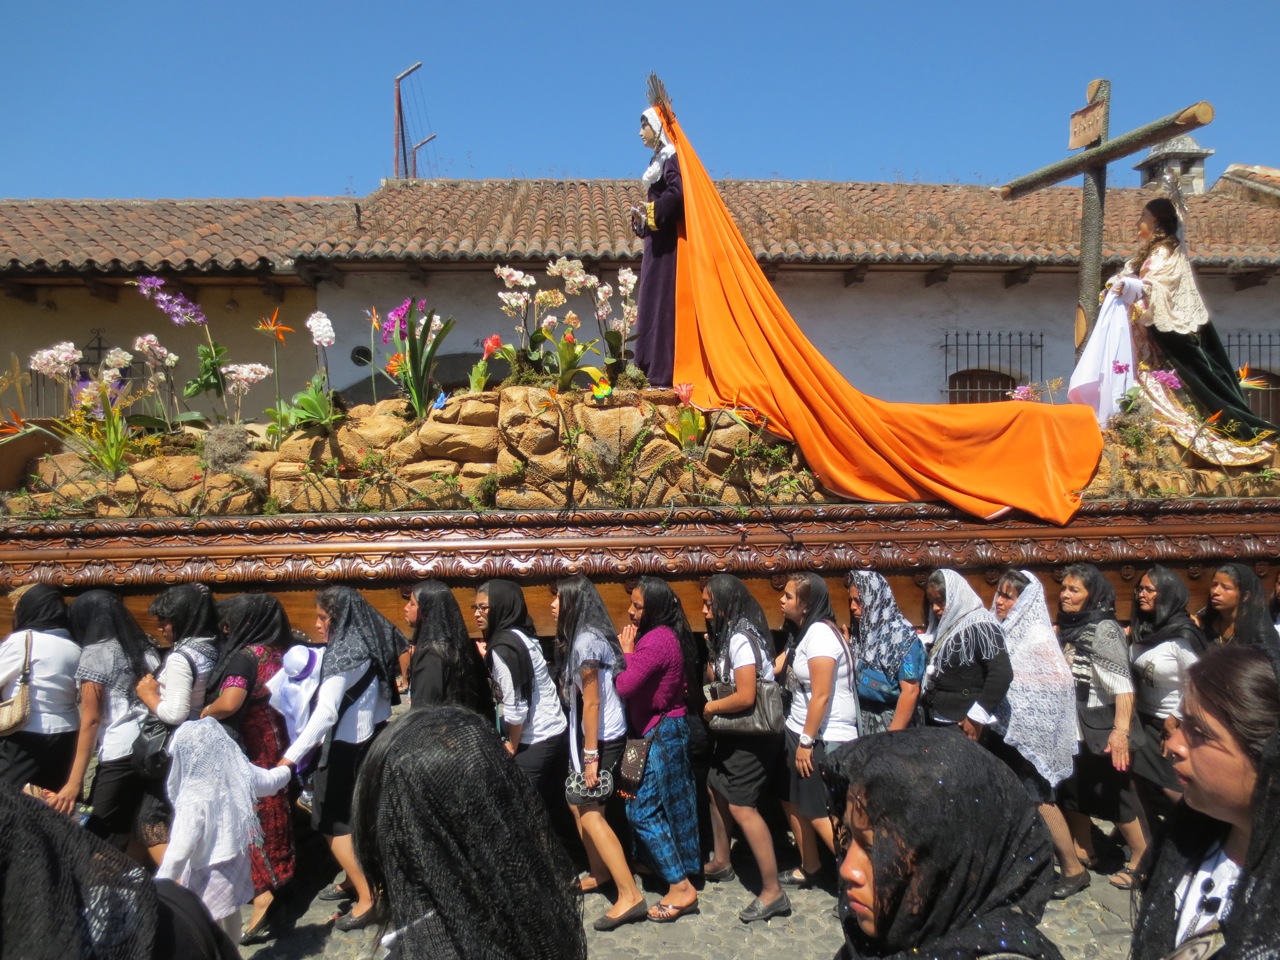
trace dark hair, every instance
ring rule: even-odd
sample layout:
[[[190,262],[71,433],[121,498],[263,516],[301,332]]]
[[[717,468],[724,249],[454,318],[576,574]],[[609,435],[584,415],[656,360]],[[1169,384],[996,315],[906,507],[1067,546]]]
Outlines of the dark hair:
[[[637,627],[639,636],[659,626],[668,626],[678,636],[685,668],[687,705],[701,708],[703,673],[708,659],[705,645],[695,639],[686,614],[678,597],[666,581],[652,576],[641,576],[635,585],[644,598],[644,611]]]
[[[202,638],[217,638],[220,634],[218,617],[212,596],[208,588],[202,584],[194,583],[170,587],[153,599],[147,611],[158,620],[172,624],[175,642],[195,637]]]
[[[552,594],[559,599],[559,610],[556,623],[555,644],[555,653],[558,662],[564,663],[577,633],[578,620],[582,605],[582,598],[586,589],[595,589],[586,576],[576,575],[558,580],[551,585]]]
[[[1175,249],[1178,243],[1177,235],[1179,226],[1179,219],[1176,209],[1171,201],[1162,197],[1151,200],[1145,205],[1144,212],[1150,212],[1156,223],[1150,239],[1139,255],[1130,264],[1136,264],[1137,270],[1158,248]]]
[[[1233,583],[1239,594],[1234,620],[1233,635],[1228,642],[1244,645],[1253,645],[1276,642],[1278,638],[1267,608],[1264,583],[1246,566],[1235,563],[1221,564],[1213,574],[1223,574]],[[1210,637],[1220,637],[1219,611],[1210,604],[1205,610],[1202,620],[1202,627]]]
[[[1201,706],[1227,727],[1236,738],[1255,767],[1259,765],[1265,743],[1280,730],[1280,685],[1270,657],[1259,648],[1234,645],[1210,649],[1188,670],[1185,691],[1194,693]]]
[[[946,599],[946,584],[945,571],[942,569],[937,569],[930,573],[926,581],[925,586],[926,591],[930,588],[936,589],[945,603]]]
[[[492,724],[462,707],[445,705],[414,709],[374,741],[359,771],[354,797],[353,843],[359,861],[377,898],[389,901],[391,921],[400,932],[405,957],[448,956],[468,960],[499,956],[520,960],[571,960],[588,956],[581,915],[581,896],[574,890],[574,869],[551,829],[546,810],[530,781],[507,753]]]
[[[1280,593],[1277,589],[1280,585],[1280,572],[1278,572],[1270,592],[1270,598],[1268,608],[1271,616],[1273,620],[1280,619]]]
[[[325,588],[318,593],[315,599],[316,605],[328,615],[332,617],[339,607],[340,603],[346,595],[348,588],[340,585],[334,585]]]
[[[1002,574],[997,585],[997,589],[1002,585],[1009,584],[1015,589],[1016,593],[1020,596],[1030,582],[1029,578],[1019,570],[1015,569],[1009,569]]]

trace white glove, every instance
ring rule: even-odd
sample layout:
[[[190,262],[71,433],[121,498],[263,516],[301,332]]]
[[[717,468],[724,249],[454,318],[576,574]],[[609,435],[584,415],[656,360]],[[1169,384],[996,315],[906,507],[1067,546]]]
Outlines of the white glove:
[[[1136,276],[1118,276],[1112,278],[1108,285],[1125,305],[1130,305],[1142,296],[1143,290],[1143,282]]]

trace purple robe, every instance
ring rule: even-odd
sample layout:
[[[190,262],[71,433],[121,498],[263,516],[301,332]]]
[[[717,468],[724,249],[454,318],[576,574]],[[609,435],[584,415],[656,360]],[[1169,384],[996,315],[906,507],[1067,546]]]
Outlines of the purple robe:
[[[674,359],[677,237],[683,226],[683,191],[678,159],[675,155],[664,161],[659,179],[648,189],[647,200],[653,204],[653,230],[646,223],[638,234],[644,238],[644,250],[637,296],[637,317],[633,347],[635,361],[654,387],[672,387]]]

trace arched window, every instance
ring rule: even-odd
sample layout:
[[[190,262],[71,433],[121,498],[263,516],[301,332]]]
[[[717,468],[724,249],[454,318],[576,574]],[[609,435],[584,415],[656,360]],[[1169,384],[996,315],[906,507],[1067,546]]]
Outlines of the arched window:
[[[986,369],[965,369],[952,374],[948,377],[947,402],[953,404],[994,402],[1008,400],[1008,393],[1016,387],[1015,379],[1010,375]]]

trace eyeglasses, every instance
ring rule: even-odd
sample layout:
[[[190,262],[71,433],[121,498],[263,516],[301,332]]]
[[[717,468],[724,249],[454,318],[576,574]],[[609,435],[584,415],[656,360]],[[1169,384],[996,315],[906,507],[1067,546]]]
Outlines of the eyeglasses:
[[[472,610],[475,612],[488,612],[490,608],[490,604],[486,604],[476,603],[472,605]]]

